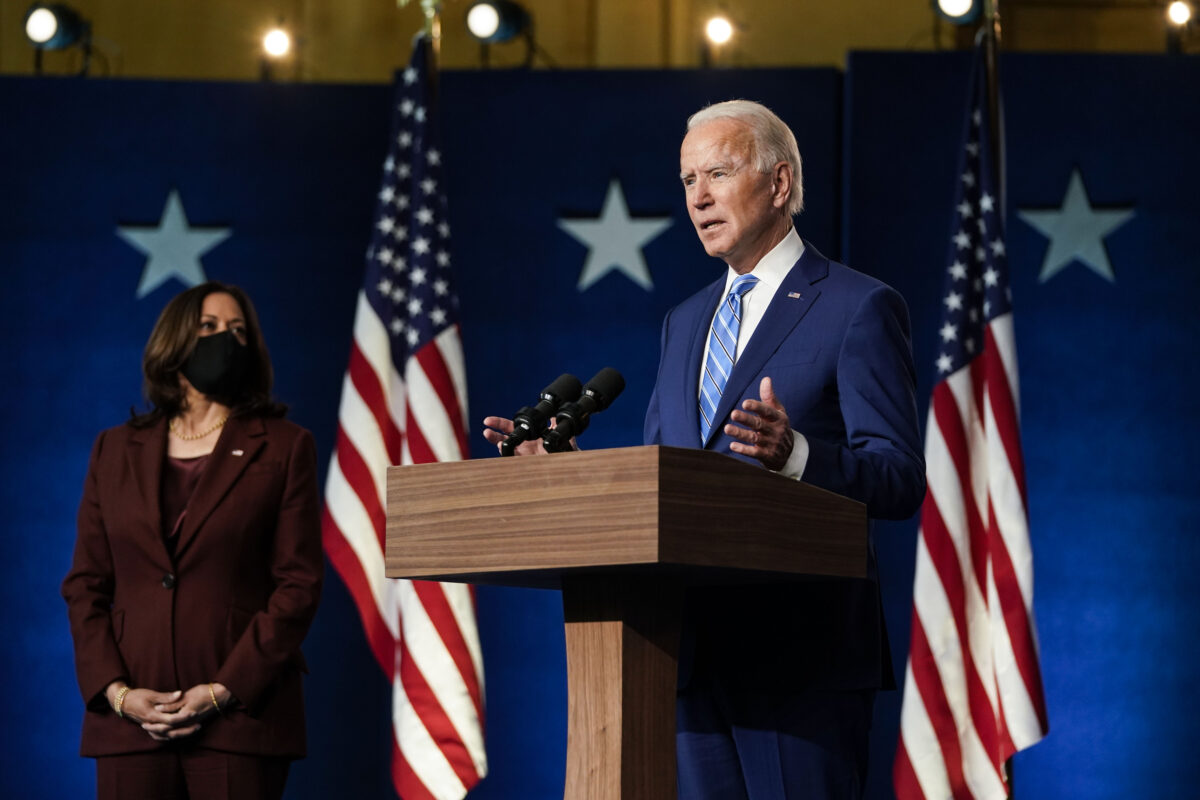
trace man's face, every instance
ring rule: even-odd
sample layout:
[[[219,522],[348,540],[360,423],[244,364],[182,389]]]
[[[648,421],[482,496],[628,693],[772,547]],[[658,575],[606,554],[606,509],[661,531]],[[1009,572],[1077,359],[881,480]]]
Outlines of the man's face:
[[[708,255],[723,259],[739,273],[748,272],[780,240],[787,229],[786,217],[781,211],[788,198],[781,197],[774,175],[761,173],[752,159],[752,133],[745,123],[730,119],[718,119],[689,131],[680,147],[681,174],[690,218]]]

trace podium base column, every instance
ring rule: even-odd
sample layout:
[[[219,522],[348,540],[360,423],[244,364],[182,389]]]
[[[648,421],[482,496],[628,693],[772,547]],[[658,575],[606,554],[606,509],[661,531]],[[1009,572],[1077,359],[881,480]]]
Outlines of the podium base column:
[[[674,800],[676,796],[675,708],[679,635],[683,601],[683,584],[665,576],[643,577],[590,575],[562,578],[569,698],[565,800]]]

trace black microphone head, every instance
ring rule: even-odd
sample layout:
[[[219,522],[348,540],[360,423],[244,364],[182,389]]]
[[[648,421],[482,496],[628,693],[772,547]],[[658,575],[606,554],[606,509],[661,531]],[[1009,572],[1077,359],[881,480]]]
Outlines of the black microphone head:
[[[582,392],[582,386],[580,380],[574,375],[564,373],[557,378],[540,393],[542,397],[550,395],[560,403],[567,402],[572,402],[578,399]]]
[[[598,411],[605,410],[625,388],[625,381],[622,375],[614,368],[606,367],[593,376],[583,388],[583,393],[593,397]]]

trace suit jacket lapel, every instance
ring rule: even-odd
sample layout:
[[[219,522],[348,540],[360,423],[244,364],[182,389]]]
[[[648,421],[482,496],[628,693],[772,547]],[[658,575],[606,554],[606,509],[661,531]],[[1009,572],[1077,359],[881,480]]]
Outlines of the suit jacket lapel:
[[[265,426],[260,418],[238,418],[234,417],[226,424],[188,504],[185,518],[176,548],[176,558],[180,557],[201,526],[232,487],[266,442]]]
[[[128,465],[141,499],[140,507],[150,533],[159,542],[165,559],[167,551],[162,541],[162,514],[160,506],[161,477],[166,448],[167,423],[164,418],[151,427],[135,430],[130,436],[127,451]]]
[[[726,419],[736,403],[747,391],[749,382],[760,373],[767,361],[806,314],[821,293],[813,284],[828,275],[828,260],[806,241],[805,249],[801,257],[785,277],[768,306],[752,337],[736,362],[716,410],[717,419]],[[706,446],[721,433],[721,426],[714,426]],[[757,397],[757,386],[752,393]]]

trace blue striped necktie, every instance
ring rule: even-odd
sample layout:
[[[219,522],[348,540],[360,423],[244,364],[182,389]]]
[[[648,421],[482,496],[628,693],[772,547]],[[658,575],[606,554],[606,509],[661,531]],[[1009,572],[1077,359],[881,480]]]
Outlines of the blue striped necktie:
[[[715,422],[716,410],[736,359],[737,345],[742,315],[742,296],[755,286],[759,279],[751,275],[741,275],[733,282],[713,321],[709,341],[708,354],[704,367],[699,398],[701,443],[706,442]]]

